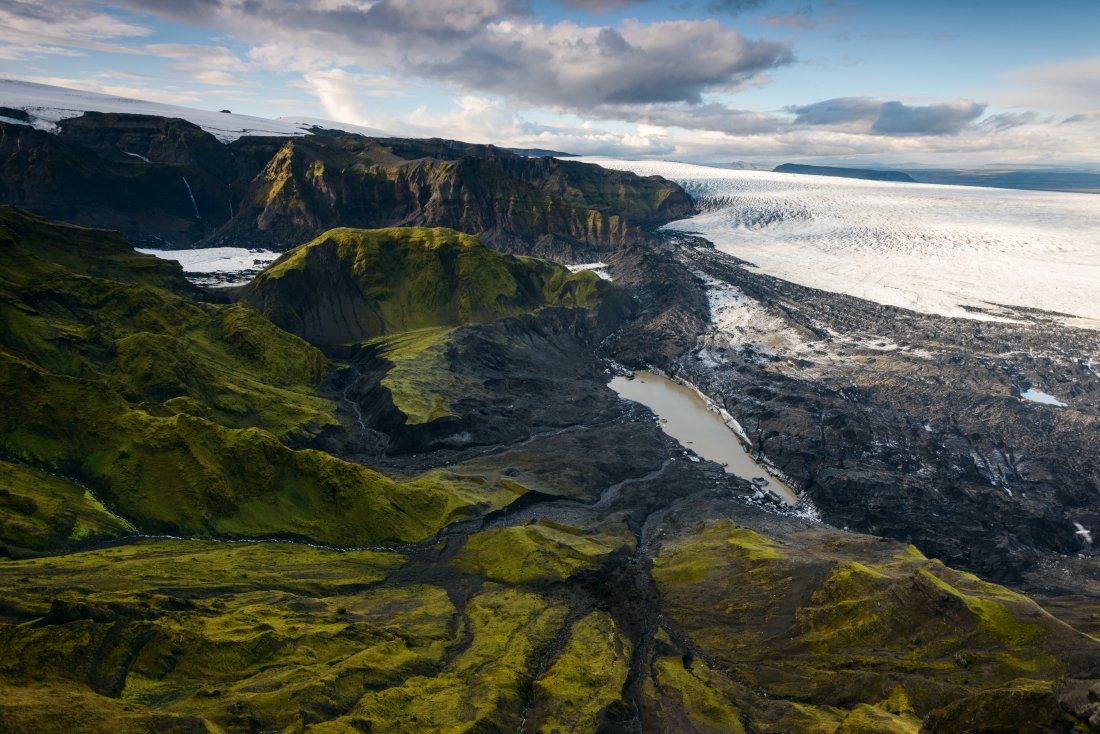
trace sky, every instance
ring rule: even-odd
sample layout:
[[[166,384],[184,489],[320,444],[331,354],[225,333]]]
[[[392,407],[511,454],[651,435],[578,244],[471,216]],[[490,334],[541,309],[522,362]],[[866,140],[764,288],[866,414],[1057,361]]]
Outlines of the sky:
[[[208,109],[224,109],[265,117],[323,118],[415,136],[429,136],[578,153],[726,164],[739,161],[770,165],[784,161],[881,165],[965,167],[1000,165],[1100,169],[1100,1],[868,0],[409,0],[144,0],[0,0],[0,76]]]

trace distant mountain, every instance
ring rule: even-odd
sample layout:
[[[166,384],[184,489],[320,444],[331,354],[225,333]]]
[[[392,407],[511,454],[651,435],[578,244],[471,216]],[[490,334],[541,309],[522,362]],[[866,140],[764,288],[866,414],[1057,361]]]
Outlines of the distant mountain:
[[[744,161],[736,161],[723,167],[726,167],[735,170],[760,170],[764,171],[768,170],[767,165],[753,163]]]
[[[786,163],[776,167],[773,172],[849,178],[877,181],[917,183],[914,179],[904,172],[883,170],[847,168]]]
[[[569,153],[547,149],[533,148],[504,148],[514,154],[526,157],[545,157],[566,158],[577,157],[576,154]]]
[[[1091,193],[1100,193],[1100,173],[1069,171],[1031,170],[965,170],[943,169],[922,169],[909,172],[915,181],[926,183],[1033,190],[1061,191]]]

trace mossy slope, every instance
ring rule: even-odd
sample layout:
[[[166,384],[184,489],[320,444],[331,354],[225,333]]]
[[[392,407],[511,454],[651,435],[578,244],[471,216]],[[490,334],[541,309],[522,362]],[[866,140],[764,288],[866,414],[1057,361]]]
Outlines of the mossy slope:
[[[4,544],[0,552],[9,555],[21,555],[72,547],[132,534],[135,529],[127,522],[113,515],[86,489],[71,482],[24,465],[0,459],[0,541]]]
[[[160,267],[153,258],[136,254],[118,235],[48,222],[7,208],[0,219],[0,394],[13,397],[0,419],[0,451],[87,484],[116,510],[143,530],[174,534],[283,535],[342,545],[366,545],[385,540],[420,540],[459,516],[515,498],[509,491],[433,476],[399,484],[367,468],[315,451],[288,448],[337,423],[334,403],[316,392],[330,365],[317,349],[273,325],[249,306],[204,304],[173,292],[182,282],[176,269]]]
[[[999,699],[1007,705],[1028,690],[1036,705],[1058,708],[1055,681],[1100,675],[1100,645],[1051,617],[1027,597],[931,561],[912,549],[900,553],[893,544],[826,531],[808,531],[781,544],[728,521],[704,523],[663,546],[654,560],[653,573],[670,626],[714,668],[705,677],[721,672],[722,686],[754,731],[789,714],[777,708],[776,700],[832,722],[821,730],[854,731],[915,731],[922,722],[952,720],[973,701],[988,713]],[[1065,712],[1056,718],[1069,732],[1077,720]]]
[[[572,527],[545,520],[525,525],[484,531],[469,537],[454,562],[458,569],[493,580],[513,584],[542,583],[566,580],[575,573],[596,570],[614,550],[630,545],[633,539],[628,535],[607,533],[592,535]]]
[[[563,267],[543,261],[502,254],[487,249],[477,238],[447,229],[406,228],[377,230],[334,229],[286,254],[263,272],[249,286],[244,298],[279,326],[315,344],[345,344],[418,329],[482,322],[550,306],[591,308],[600,304],[602,293],[613,288],[591,272],[571,273]]]

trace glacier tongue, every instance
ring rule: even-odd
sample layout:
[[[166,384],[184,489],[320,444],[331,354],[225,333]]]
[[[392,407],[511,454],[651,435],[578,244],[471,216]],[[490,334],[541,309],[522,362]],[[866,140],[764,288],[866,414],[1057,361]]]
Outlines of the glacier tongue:
[[[1100,196],[1085,194],[867,181],[718,168],[670,162],[589,158],[581,160],[645,175],[657,174],[680,183],[700,203],[702,214],[666,227],[696,233],[713,242],[720,250],[752,263],[764,273],[803,285],[933,314],[991,320],[1011,320],[1026,317],[1012,307],[1053,312],[1074,325],[1100,329],[1100,299],[1095,296],[1100,278]]]

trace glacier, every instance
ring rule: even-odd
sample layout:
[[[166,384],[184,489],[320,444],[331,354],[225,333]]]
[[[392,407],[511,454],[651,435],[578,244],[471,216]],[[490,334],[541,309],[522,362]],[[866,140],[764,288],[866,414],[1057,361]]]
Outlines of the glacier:
[[[218,286],[232,286],[247,283],[253,276],[284,253],[269,250],[228,247],[169,250],[146,248],[135,248],[140,252],[180,263],[188,279],[197,285]]]
[[[753,264],[759,271],[798,284],[931,314],[989,320],[1014,320],[1027,315],[1017,309],[1036,309],[1050,313],[1041,315],[1072,325],[1100,330],[1100,199],[1091,194],[1029,191],[927,184],[890,183],[711,167],[664,161],[638,161],[588,157],[579,160],[643,175],[659,175],[678,182],[700,203],[700,215],[666,225],[667,229],[695,233],[712,242],[719,250]]]

